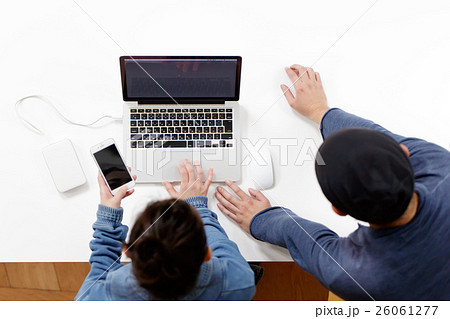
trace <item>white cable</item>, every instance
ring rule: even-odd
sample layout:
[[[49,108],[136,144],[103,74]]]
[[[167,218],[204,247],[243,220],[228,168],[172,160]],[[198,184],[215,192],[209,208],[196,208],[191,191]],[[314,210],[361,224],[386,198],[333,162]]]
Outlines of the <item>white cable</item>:
[[[47,98],[43,96],[39,95],[31,95],[20,99],[16,102],[15,107],[15,111],[20,120],[29,128],[37,133],[41,135],[45,135],[43,131],[38,128],[33,124],[22,116],[19,111],[19,107],[22,103],[24,101],[28,99],[36,99],[40,100],[53,108],[60,118],[61,118],[67,123],[73,125],[84,127],[91,127],[102,119],[107,118],[116,121],[121,121],[123,118],[118,118],[108,115],[103,116],[91,123],[85,124],[79,123],[72,121],[62,114],[56,106]]]

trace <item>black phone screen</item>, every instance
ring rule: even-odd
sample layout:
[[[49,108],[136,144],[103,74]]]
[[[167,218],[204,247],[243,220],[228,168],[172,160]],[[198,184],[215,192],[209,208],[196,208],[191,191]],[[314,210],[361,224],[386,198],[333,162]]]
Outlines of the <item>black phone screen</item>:
[[[111,190],[113,190],[131,181],[132,181],[129,173],[127,168],[123,162],[117,149],[115,145],[113,144],[93,154]]]

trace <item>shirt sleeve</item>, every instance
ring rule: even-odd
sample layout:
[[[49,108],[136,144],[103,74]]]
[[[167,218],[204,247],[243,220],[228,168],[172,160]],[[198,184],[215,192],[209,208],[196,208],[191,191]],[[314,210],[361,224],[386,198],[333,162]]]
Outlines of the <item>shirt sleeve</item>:
[[[257,239],[287,248],[291,256],[294,260],[301,268],[315,276],[325,287],[329,288],[331,283],[335,280],[335,276],[341,273],[337,259],[337,255],[340,238],[337,234],[324,225],[301,218],[290,210],[282,207],[272,207],[258,213],[252,220],[250,224],[250,233]]]
[[[121,224],[123,213],[123,208],[115,209],[101,205],[99,205],[97,213],[97,219],[93,226],[94,232],[93,236],[94,238],[90,243],[90,248],[92,252],[89,261],[91,265],[91,269],[89,273],[74,300],[105,300],[109,294],[106,283],[106,278],[109,273],[123,266],[120,262],[123,244],[126,238],[128,230],[127,226]]]
[[[403,144],[409,149],[410,155],[410,160],[415,176],[415,181],[420,183],[431,189],[438,185],[440,181],[450,174],[450,152],[447,150],[435,144],[417,138],[401,136],[393,133],[381,126],[369,120],[364,119],[336,108],[332,108],[326,113],[322,119],[320,129],[324,140],[331,134],[341,129],[355,127],[371,129],[379,131],[384,133],[391,137],[399,143]]]
[[[239,296],[240,299],[245,299],[250,300],[253,296],[255,292],[254,275],[249,265],[241,254],[236,244],[229,239],[225,231],[219,222],[216,214],[208,209],[208,198],[204,196],[197,196],[186,199],[185,201],[196,208],[200,215],[204,224],[208,245],[212,250],[213,258],[218,258],[224,269],[225,274],[224,287],[220,299],[228,299],[228,297]]]

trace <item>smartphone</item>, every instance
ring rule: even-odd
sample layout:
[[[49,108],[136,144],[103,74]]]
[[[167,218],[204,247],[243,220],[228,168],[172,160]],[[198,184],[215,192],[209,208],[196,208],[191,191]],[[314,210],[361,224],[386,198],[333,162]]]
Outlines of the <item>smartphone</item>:
[[[135,182],[130,173],[113,139],[108,139],[94,146],[90,149],[92,155],[109,189],[114,196],[122,185],[127,185],[129,190],[135,186]]]

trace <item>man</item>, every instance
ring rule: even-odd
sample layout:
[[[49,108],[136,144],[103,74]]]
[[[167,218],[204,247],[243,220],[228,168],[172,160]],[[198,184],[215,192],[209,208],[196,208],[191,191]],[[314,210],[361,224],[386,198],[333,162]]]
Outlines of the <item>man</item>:
[[[271,207],[270,202],[261,192],[249,189],[250,196],[230,181],[225,182],[237,196],[232,195],[222,187],[218,187],[216,194],[219,209],[257,239],[286,247],[297,264],[317,277],[321,283],[341,298],[355,300],[450,300],[450,153],[441,147],[416,138],[409,138],[394,134],[372,122],[347,113],[339,109],[329,109],[319,74],[297,64],[285,70],[294,84],[296,97],[285,84],[281,87],[289,104],[298,112],[319,124],[324,142],[318,151],[326,165],[316,165],[316,174],[323,192],[332,205],[332,209],[339,215],[349,214],[355,218],[369,223],[370,227],[361,226],[347,238],[342,238],[325,226],[302,218],[284,207]]]

